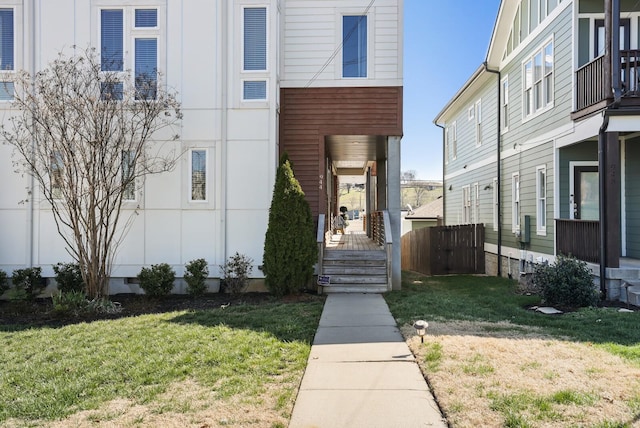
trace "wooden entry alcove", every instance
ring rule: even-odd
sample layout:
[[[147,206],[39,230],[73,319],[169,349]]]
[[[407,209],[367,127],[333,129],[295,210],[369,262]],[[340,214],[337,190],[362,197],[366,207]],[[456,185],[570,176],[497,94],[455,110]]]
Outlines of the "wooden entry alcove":
[[[281,154],[287,152],[294,167],[295,175],[305,193],[314,217],[326,211],[326,194],[327,178],[324,173],[326,159],[328,155],[325,151],[325,137],[332,135],[402,136],[402,87],[333,87],[329,88],[281,88],[279,133]]]

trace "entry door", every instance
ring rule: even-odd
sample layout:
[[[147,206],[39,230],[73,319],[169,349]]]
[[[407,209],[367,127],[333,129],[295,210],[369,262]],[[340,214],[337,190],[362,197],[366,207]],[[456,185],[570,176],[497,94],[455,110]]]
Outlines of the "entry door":
[[[597,19],[594,23],[595,24],[594,39],[594,59],[604,54],[605,44],[604,24],[604,20]],[[619,44],[620,50],[629,50],[630,32],[630,19],[626,18],[627,19],[620,19],[620,35]]]
[[[586,220],[599,220],[599,175],[597,166],[575,166],[574,169],[573,209],[572,218]]]

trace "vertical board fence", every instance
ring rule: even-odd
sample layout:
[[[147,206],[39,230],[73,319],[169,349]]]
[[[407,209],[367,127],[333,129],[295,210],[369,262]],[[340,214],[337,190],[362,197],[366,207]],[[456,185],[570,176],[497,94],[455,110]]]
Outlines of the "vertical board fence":
[[[484,227],[481,223],[471,225],[443,226],[425,228],[410,232],[404,235],[401,242],[402,259],[401,266],[403,270],[409,270],[429,275],[464,274],[477,274],[485,272],[484,244]]]

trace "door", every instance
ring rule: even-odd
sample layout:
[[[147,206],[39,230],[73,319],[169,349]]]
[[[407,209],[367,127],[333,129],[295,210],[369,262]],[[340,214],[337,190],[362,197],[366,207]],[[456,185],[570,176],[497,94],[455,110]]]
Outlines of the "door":
[[[599,180],[598,167],[590,165],[573,166],[573,176],[572,215],[572,219],[593,220],[599,220]]]
[[[595,24],[594,39],[594,58],[604,55],[605,45],[605,39],[604,20],[596,19],[594,23]],[[626,19],[620,19],[620,35],[619,44],[620,50],[629,50],[630,32],[630,19]]]

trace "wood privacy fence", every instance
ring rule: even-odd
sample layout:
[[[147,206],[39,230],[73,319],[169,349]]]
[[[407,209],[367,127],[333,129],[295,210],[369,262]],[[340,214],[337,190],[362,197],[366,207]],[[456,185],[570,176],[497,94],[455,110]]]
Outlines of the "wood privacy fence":
[[[472,274],[485,273],[484,244],[484,227],[481,223],[471,225],[442,226],[419,229],[408,233],[402,236],[401,243],[402,260],[401,265],[402,269],[414,271],[429,275],[462,274]]]

